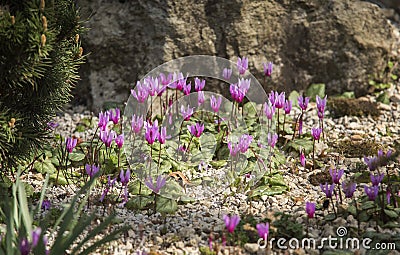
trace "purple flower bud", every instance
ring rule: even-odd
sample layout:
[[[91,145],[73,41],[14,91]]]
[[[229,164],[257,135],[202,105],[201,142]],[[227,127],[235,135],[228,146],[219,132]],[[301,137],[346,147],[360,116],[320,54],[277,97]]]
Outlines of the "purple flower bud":
[[[329,170],[332,180],[332,182],[336,184],[340,184],[340,180],[343,174],[344,174],[344,170],[331,169]]]
[[[22,255],[28,255],[30,253],[31,247],[27,239],[28,238],[22,238],[22,239],[19,244],[19,250],[21,254]]]
[[[342,188],[345,194],[345,197],[348,198],[352,198],[356,188],[356,183],[347,182],[349,183],[347,183],[343,182],[342,184]]]
[[[303,96],[299,96],[298,99],[298,104],[300,108],[304,111],[307,109],[309,101],[309,97],[307,97],[303,98]]]
[[[245,73],[248,68],[248,58],[244,57],[242,59],[239,57],[238,56],[237,67],[240,75],[243,75]]]
[[[224,68],[223,71],[222,75],[225,80],[230,80],[232,73],[232,69]]]
[[[373,185],[374,186],[379,186],[379,185],[382,181],[384,177],[384,176],[383,172],[382,174],[378,175],[380,174],[376,175],[370,174],[370,178]]]
[[[66,140],[66,147],[68,152],[71,153],[72,153],[73,149],[75,148],[77,144],[77,140],[76,138],[72,138],[68,137]]]
[[[276,109],[274,105],[270,105],[266,102],[265,104],[264,102],[264,112],[268,119],[272,120],[273,116],[275,113],[275,109]]]
[[[320,128],[312,128],[311,133],[314,139],[315,140],[319,140],[322,132],[322,129]]]
[[[103,132],[106,128],[109,120],[110,115],[109,111],[105,111],[107,112],[100,112],[99,115],[99,119],[98,126]]]
[[[284,108],[285,114],[290,114],[292,107],[292,101],[290,100],[286,100],[285,103]]]
[[[119,149],[121,149],[124,143],[124,134],[122,134],[118,135],[115,139],[115,142],[117,145]]]
[[[211,109],[212,108],[214,112],[218,112],[222,102],[222,98],[220,97],[218,97],[218,99],[213,96],[215,95],[212,95],[210,101],[211,105]]]
[[[205,85],[205,82],[207,81],[203,80],[205,79],[201,80],[200,79],[196,77],[195,80],[195,91],[198,92],[204,89]]]
[[[115,125],[118,124],[120,117],[120,110],[119,108],[115,108],[115,109],[110,111],[110,117],[109,117],[113,122]]]
[[[149,95],[148,88],[147,89],[145,82],[143,85],[139,82],[141,81],[137,81],[137,84],[135,89],[131,89],[131,93],[134,98],[136,98],[139,103],[142,103],[146,101]]]
[[[232,143],[230,140],[228,143],[228,148],[230,152],[230,156],[235,157],[240,150],[240,148],[238,144],[236,143]]]
[[[120,174],[119,178],[120,176],[120,181],[123,186],[126,186],[128,183],[130,179],[130,175],[131,173],[129,167],[124,174],[124,172],[125,171],[121,170]]]
[[[184,120],[188,121],[193,114],[193,112],[194,108],[190,108],[189,104],[187,107],[187,109],[185,109],[185,108],[182,104],[181,109],[181,113],[184,119]]]
[[[281,92],[276,98],[275,105],[276,108],[281,109],[284,107],[285,103],[285,92]]]
[[[99,136],[101,141],[104,143],[107,148],[111,147],[112,141],[115,139],[116,135],[115,131],[111,130],[112,131],[106,130],[104,131],[100,131],[100,135]]]
[[[321,190],[325,193],[327,198],[331,198],[332,196],[335,185],[336,184],[328,185],[328,183],[325,183],[325,185],[320,184],[320,186]]]
[[[364,190],[370,201],[374,201],[378,195],[379,187],[377,186],[368,187],[366,184],[364,187]]]
[[[32,231],[32,248],[36,247],[38,243],[42,230],[40,227],[37,227],[36,229]]]
[[[273,64],[272,62],[268,62],[268,65],[267,63],[263,63],[264,71],[264,75],[268,77],[270,77],[272,73],[273,69]]]
[[[155,120],[153,124],[148,123],[150,122],[145,122],[145,137],[146,141],[150,144],[152,144],[155,142],[159,135],[158,122],[158,120]]]
[[[163,187],[164,187],[166,183],[167,177],[163,178],[162,175],[160,175],[157,177],[156,184],[154,185],[152,177],[150,175],[145,182],[146,186],[155,193],[158,194]]]
[[[205,102],[205,100],[204,91],[199,91],[198,94],[198,104],[199,106]]]
[[[93,165],[86,164],[85,167],[86,172],[89,176],[91,178],[98,173],[100,167]]]
[[[278,140],[278,136],[275,132],[273,135],[270,133],[268,133],[267,137],[268,143],[271,148],[274,148]]]
[[[301,152],[300,155],[300,162],[303,167],[305,167],[306,163],[305,155],[304,152]]]
[[[136,134],[140,133],[141,130],[143,126],[143,116],[138,117],[140,116],[133,115],[132,118],[131,127],[134,133]]]
[[[45,199],[42,201],[42,204],[41,208],[46,211],[47,210],[49,210],[51,206],[51,201],[47,199]]]
[[[200,137],[204,130],[204,125],[199,123],[197,123],[193,125],[188,125],[187,127],[191,134],[196,137]]]
[[[248,149],[251,143],[253,138],[252,136],[247,134],[244,134],[240,137],[238,145],[240,152],[245,153]]]

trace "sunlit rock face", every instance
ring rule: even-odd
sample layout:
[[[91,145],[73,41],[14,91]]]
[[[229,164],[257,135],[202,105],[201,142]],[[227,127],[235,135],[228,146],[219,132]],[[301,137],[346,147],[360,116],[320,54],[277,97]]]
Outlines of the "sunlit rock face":
[[[148,0],[125,1],[77,0],[82,12],[82,18],[88,18],[87,27],[91,28],[83,39],[83,46],[86,53],[90,52],[85,65],[81,70],[81,80],[75,92],[77,99],[97,109],[107,101],[123,102],[128,98],[131,87],[149,71],[162,63],[177,58],[196,54],[215,55],[236,61],[238,56],[248,56],[250,70],[268,90],[273,88],[288,91],[295,89],[301,91],[313,83],[326,83],[326,94],[336,94],[354,90],[357,96],[367,93],[369,76],[381,72],[386,66],[388,60],[396,55],[398,41],[394,35],[394,26],[389,23],[379,7],[371,2],[351,0],[296,0],[248,0],[244,1],[234,0]],[[275,64],[272,76],[264,82],[262,62],[271,61]],[[229,93],[223,85],[215,83],[212,89],[225,94]]]

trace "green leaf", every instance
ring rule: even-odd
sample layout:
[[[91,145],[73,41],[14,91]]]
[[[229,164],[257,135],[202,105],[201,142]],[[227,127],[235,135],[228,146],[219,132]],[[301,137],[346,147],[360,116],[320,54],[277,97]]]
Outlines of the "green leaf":
[[[256,107],[258,105],[254,102],[250,102],[246,103],[243,107],[244,107],[244,112],[246,116],[248,116],[253,117],[257,115],[257,112]]]
[[[128,201],[126,204],[126,208],[129,210],[140,210],[151,204],[154,200],[154,196],[136,196]]]
[[[299,152],[301,148],[305,150],[305,154],[308,154],[312,152],[313,148],[313,141],[309,139],[304,138],[298,139],[300,138],[296,138],[295,140],[290,141],[286,144],[285,148],[292,148],[295,150]]]
[[[36,161],[34,164],[34,168],[39,172],[43,174],[49,173],[50,174],[55,173],[57,170],[53,164],[51,159],[47,159],[41,162],[40,161]]]
[[[328,214],[323,218],[327,221],[332,221],[336,219],[336,215],[333,213],[329,213],[331,214]]]
[[[373,201],[367,201],[363,203],[361,207],[362,210],[366,210],[371,209],[376,207],[376,203]]]
[[[212,161],[210,162],[211,166],[215,167],[216,168],[220,168],[226,165],[227,164],[227,160],[220,160],[216,161]]]
[[[349,213],[353,215],[354,217],[357,213],[357,211],[355,206],[351,205],[347,208],[347,209]]]
[[[325,84],[321,83],[322,84],[312,84],[307,88],[306,92],[306,96],[311,97],[309,98],[313,101],[315,101],[317,95],[322,98],[325,96]]]
[[[85,158],[85,154],[81,152],[72,152],[71,154],[70,152],[68,159],[69,157],[69,160],[77,162],[83,160]]]
[[[389,105],[390,103],[390,101],[389,96],[387,92],[383,92],[381,93],[380,93],[376,100],[379,102]]]
[[[400,215],[393,210],[384,209],[384,213],[391,218],[398,218],[399,216]]]
[[[297,106],[297,100],[299,96],[299,93],[295,90],[293,90],[289,95],[288,99],[292,101],[292,105],[295,106]]]
[[[157,196],[157,200],[156,211],[161,213],[168,214],[172,214],[176,212],[177,210],[177,202],[174,200],[159,196]]]

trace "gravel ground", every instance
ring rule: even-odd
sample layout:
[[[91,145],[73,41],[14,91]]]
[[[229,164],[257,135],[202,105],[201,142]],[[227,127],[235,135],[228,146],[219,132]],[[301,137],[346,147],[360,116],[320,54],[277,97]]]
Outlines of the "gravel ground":
[[[356,143],[366,140],[372,140],[382,145],[385,150],[391,148],[394,142],[400,138],[400,99],[399,86],[390,89],[391,99],[390,105],[378,104],[382,114],[377,118],[368,117],[354,117],[348,116],[332,119],[327,111],[325,120],[326,140],[317,145],[317,155],[323,154],[326,162],[323,168],[313,170],[301,167],[298,162],[298,155],[287,155],[287,163],[280,167],[286,182],[290,187],[289,191],[281,195],[261,197],[258,201],[249,201],[245,194],[238,193],[228,196],[224,193],[218,194],[210,198],[191,203],[179,204],[177,213],[167,216],[165,220],[159,213],[153,214],[147,210],[138,212],[128,210],[123,207],[115,207],[117,217],[123,221],[123,225],[129,225],[133,229],[117,241],[110,243],[108,247],[98,250],[98,254],[134,254],[140,251],[152,252],[152,254],[200,254],[199,247],[208,245],[210,233],[216,236],[220,235],[225,228],[222,218],[223,214],[253,215],[257,218],[269,217],[275,212],[283,212],[293,215],[298,223],[305,224],[307,219],[305,212],[305,201],[313,201],[321,204],[325,198],[325,194],[321,192],[320,187],[311,183],[311,176],[327,170],[329,166],[339,163],[337,167],[345,170],[345,180],[353,175],[357,166],[365,165],[361,157],[351,158],[326,150],[328,144],[333,141],[347,140]],[[346,218],[339,217],[331,223],[324,223],[322,215],[328,212],[322,210],[317,217],[310,222],[309,237],[336,236],[336,227],[343,226],[350,228],[357,228],[357,222],[351,215]],[[54,120],[60,124],[58,130],[66,135],[70,135],[81,119],[93,115],[82,107],[68,109]],[[52,187],[48,195],[54,205],[60,204],[72,194],[70,190],[64,187]],[[310,103],[311,111],[306,114],[305,125],[306,133],[318,123],[315,104]],[[323,250],[311,249],[284,250],[275,250],[269,254],[322,254]],[[380,229],[373,221],[366,223],[361,223],[361,230],[373,230],[377,228],[384,233],[400,234],[400,229]],[[257,244],[244,244],[244,249],[235,248],[235,254],[257,254]],[[74,135],[85,140],[89,139],[94,134],[93,130],[83,133],[75,132]],[[392,171],[399,173],[399,163],[395,162],[388,166]],[[220,254],[233,254],[234,247],[226,247]],[[31,176],[32,181],[40,190],[40,181]],[[91,209],[97,210],[102,213],[103,207],[92,206]],[[357,187],[356,195],[362,193],[364,189]],[[365,100],[375,101],[374,97],[366,97]],[[265,254],[265,250],[259,249],[258,254]],[[389,254],[400,254],[397,250]],[[59,194],[67,194],[66,198]],[[361,254],[366,252],[362,249]]]

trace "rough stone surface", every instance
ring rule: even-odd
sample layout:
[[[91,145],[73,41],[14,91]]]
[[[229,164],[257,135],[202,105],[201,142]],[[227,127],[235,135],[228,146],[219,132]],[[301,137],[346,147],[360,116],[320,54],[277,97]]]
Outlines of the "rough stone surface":
[[[81,80],[75,92],[76,96],[81,103],[86,103],[96,111],[107,101],[123,102],[128,98],[130,90],[137,80],[157,66],[172,59],[195,54],[215,55],[236,61],[237,56],[249,56],[250,70],[259,80],[263,81],[262,62],[273,61],[275,66],[272,78],[265,85],[266,89],[274,88],[287,91],[295,90],[304,90],[310,83],[325,83],[327,95],[355,90],[357,96],[365,94],[368,88],[368,76],[383,70],[388,59],[397,53],[396,40],[393,34],[394,26],[390,24],[382,11],[377,5],[365,1],[343,0],[322,1],[318,0],[301,1],[279,0],[268,1],[208,0],[184,0],[125,1],[77,0],[82,10],[82,18],[88,18],[87,26],[91,30],[83,37],[83,45],[85,52],[90,54],[85,65],[81,71]]]

